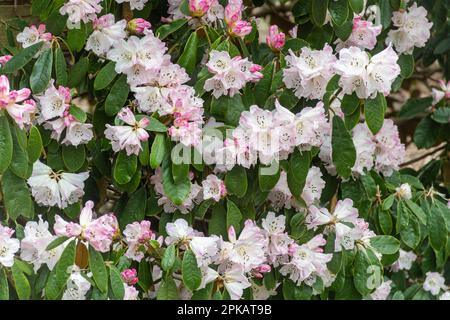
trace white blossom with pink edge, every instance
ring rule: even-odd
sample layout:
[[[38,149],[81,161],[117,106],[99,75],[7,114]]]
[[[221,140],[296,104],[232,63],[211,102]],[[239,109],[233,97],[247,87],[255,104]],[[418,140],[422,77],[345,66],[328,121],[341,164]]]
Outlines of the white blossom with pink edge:
[[[386,281],[385,281],[378,286],[375,290],[375,291],[370,294],[370,299],[375,300],[387,300],[388,297],[391,291],[391,287],[392,281],[390,280]]]
[[[81,22],[87,23],[93,21],[102,10],[102,8],[100,4],[101,0],[70,0],[67,2],[65,2],[63,6],[58,10],[61,15],[68,15],[67,26],[70,29],[79,29],[81,25]]]
[[[392,19],[393,25],[397,29],[390,30],[386,39],[386,44],[392,43],[398,53],[412,54],[414,47],[424,47],[430,36],[430,30],[434,24],[427,20],[427,11],[423,6],[418,7],[414,1],[413,5],[406,10],[397,11],[393,13]]]
[[[265,251],[269,242],[260,228],[256,226],[255,222],[251,220],[247,220],[238,238],[237,238],[235,230],[233,226],[230,226],[228,230],[228,236],[229,242],[221,241],[220,246],[220,256],[223,262],[228,261],[242,266],[245,272],[248,272],[266,262]]]
[[[94,30],[89,37],[86,43],[85,50],[92,50],[96,54],[100,56],[105,55],[114,44],[115,42],[125,38],[127,35],[125,29],[127,25],[126,20],[121,20],[115,23],[115,19],[113,14],[108,14],[98,18],[94,18],[93,25]]]
[[[0,224],[0,266],[7,267],[12,267],[14,263],[14,255],[19,251],[20,245],[20,241],[12,237],[15,231],[9,227],[5,227]]]
[[[226,196],[227,192],[225,184],[223,180],[219,179],[216,175],[210,174],[202,182],[203,200],[212,199],[217,202],[221,199]]]
[[[31,89],[25,88],[18,90],[10,90],[10,86],[9,79],[4,75],[0,75],[0,109],[4,109],[11,117],[17,124],[22,130],[26,124],[31,124],[31,116],[34,112],[36,108],[35,102],[32,99],[26,100],[31,94]]]
[[[257,82],[263,77],[261,73],[262,67],[251,62],[246,58],[243,59],[239,56],[231,58],[228,52],[222,51],[212,50],[209,56],[209,60],[206,64],[210,73],[214,76],[205,81],[204,88],[207,91],[211,91],[215,98],[218,98],[223,95],[228,95],[232,98],[240,89],[244,88],[247,82]]]
[[[322,50],[312,50],[306,47],[302,48],[299,56],[296,56],[294,52],[290,49],[286,59],[287,66],[283,71],[283,81],[287,88],[293,89],[295,95],[299,98],[304,97],[308,99],[322,99],[329,81],[334,76],[334,70],[333,68],[336,58],[333,53],[333,49],[327,43]]]
[[[280,273],[285,276],[289,276],[290,279],[299,285],[312,276],[326,277],[328,272],[327,265],[326,265],[332,258],[332,254],[327,254],[323,253],[323,249],[321,247],[325,245],[326,241],[320,233],[306,243],[301,245],[295,244],[291,244],[289,250],[289,254],[291,257],[290,261],[282,266],[280,270]]]
[[[37,28],[34,24],[29,27],[25,27],[23,31],[18,34],[16,38],[17,42],[21,43],[22,47],[25,48],[40,42],[44,42],[43,46],[40,50],[35,56],[36,57],[45,49],[51,47],[51,41],[53,37],[51,33],[45,32],[46,28],[46,24],[41,24]]]
[[[410,270],[414,261],[417,259],[417,255],[414,252],[410,251],[406,251],[400,248],[399,253],[399,257],[395,263],[391,266],[392,271],[397,272],[400,270]]]
[[[406,153],[405,147],[400,140],[398,128],[391,119],[385,119],[383,126],[379,132],[373,138],[376,144],[375,159],[375,170],[382,173],[386,176],[390,176],[394,171],[399,169],[400,165],[404,160]]]
[[[432,272],[430,271],[426,273],[426,277],[424,282],[423,285],[423,289],[426,291],[430,292],[432,295],[437,296],[440,292],[441,290],[445,291],[449,289],[448,288],[445,284],[445,279],[441,274],[437,272]]]
[[[44,263],[49,268],[47,269],[52,270],[58,261],[65,247],[65,243],[57,247],[47,251],[47,246],[58,237],[51,234],[49,230],[49,226],[48,222],[43,220],[41,215],[38,216],[39,222],[31,221],[27,222],[24,229],[24,237],[21,241],[20,245],[21,249],[20,258],[23,260],[33,264],[34,270],[36,273]]]
[[[86,300],[86,296],[88,292],[91,288],[91,283],[82,275],[79,266],[73,265],[70,271],[70,275],[66,285],[66,288],[62,296],[61,300]],[[93,277],[90,273],[85,276],[89,277]]]
[[[151,81],[163,65],[170,63],[170,56],[166,54],[167,48],[165,44],[155,36],[151,30],[147,29],[144,32],[145,36],[141,38],[134,36],[130,36],[127,40],[123,39],[117,41],[113,44],[113,48],[107,52],[107,58],[112,61],[116,62],[115,69],[116,73],[123,73],[127,75],[127,80],[130,86],[137,86],[145,84]]]
[[[150,121],[146,116],[137,121],[133,113],[129,108],[125,107],[117,114],[119,119],[125,122],[126,125],[120,125],[112,126],[106,123],[105,137],[111,141],[111,145],[114,152],[118,152],[124,149],[129,157],[132,154],[138,155],[142,148],[141,142],[148,140],[149,136],[148,132],[145,129],[148,125]]]
[[[84,182],[89,176],[88,172],[77,173],[55,172],[48,166],[38,160],[33,165],[31,177],[26,181],[31,188],[32,195],[37,203],[44,206],[56,206],[62,209],[78,201],[84,194]]]
[[[361,16],[356,16],[353,20],[352,32],[347,40],[343,41],[339,39],[335,42],[336,44],[336,50],[340,52],[340,49],[355,46],[361,49],[365,49],[372,50],[376,46],[377,40],[377,36],[382,32],[382,26],[378,25],[374,26],[372,22],[364,20]]]
[[[353,202],[350,198],[338,201],[332,214],[325,208],[319,208],[313,205],[309,207],[306,219],[306,225],[308,229],[316,230],[320,226],[325,225],[325,234],[332,232],[334,232],[336,236],[335,243],[335,251],[340,251],[342,246],[346,249],[352,249],[354,246],[354,242],[355,238],[351,232],[357,224],[358,213],[358,209],[353,207]],[[354,225],[351,227],[347,224]]]
[[[364,51],[357,47],[344,48],[339,53],[339,60],[333,65],[337,74],[341,75],[339,83],[345,94],[352,94],[354,91],[360,99],[365,99],[373,97],[379,92],[385,95],[389,95],[392,84],[400,73],[400,68],[397,63],[398,57],[393,48],[389,45],[386,49],[371,57]]]

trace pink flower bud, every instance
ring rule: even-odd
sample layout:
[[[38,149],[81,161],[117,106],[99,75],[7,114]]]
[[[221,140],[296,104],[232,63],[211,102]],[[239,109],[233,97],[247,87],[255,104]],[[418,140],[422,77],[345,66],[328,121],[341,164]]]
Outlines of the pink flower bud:
[[[0,66],[3,66],[7,62],[13,57],[10,55],[3,55],[5,56],[0,56]]]
[[[266,273],[271,271],[271,266],[267,264],[262,264],[264,265],[261,265],[255,268],[255,272],[256,271],[260,273]]]
[[[231,34],[236,36],[243,37],[244,37],[252,32],[252,26],[249,22],[241,20],[233,24],[231,28]]]
[[[142,18],[136,18],[131,20],[130,20],[127,25],[127,30],[131,33],[136,35],[140,35],[144,33],[144,30],[151,28],[151,23]]]
[[[139,280],[137,276],[137,272],[136,269],[132,268],[133,269],[127,269],[122,272],[121,275],[124,280],[127,284],[132,285],[136,284]]]
[[[283,32],[279,32],[279,30],[277,26],[276,25],[272,25],[269,29],[269,33],[266,38],[266,42],[267,44],[272,50],[277,52],[281,50],[281,49],[285,44],[285,35]]]
[[[213,1],[209,0],[189,0],[189,9],[191,13],[191,16],[196,17],[201,17],[205,15],[209,9]]]
[[[228,5],[225,7],[224,18],[225,22],[230,26],[242,19],[242,9],[243,9],[241,1],[229,1]]]

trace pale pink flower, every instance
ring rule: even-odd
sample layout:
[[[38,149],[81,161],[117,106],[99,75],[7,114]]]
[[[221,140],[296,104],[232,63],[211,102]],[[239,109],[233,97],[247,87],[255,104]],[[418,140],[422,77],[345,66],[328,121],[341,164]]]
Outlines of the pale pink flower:
[[[79,224],[71,222],[64,221],[59,215],[55,215],[55,221],[54,230],[57,235],[72,237],[76,237],[80,236],[82,239],[87,241],[96,250],[100,252],[109,252],[113,240],[119,229],[118,223],[116,217],[112,214],[105,214],[96,219],[95,220],[93,210],[94,205],[92,201],[87,201],[80,214]]]
[[[374,26],[372,22],[363,20],[361,16],[356,16],[353,20],[353,25],[352,32],[347,40],[343,43],[339,38],[336,42],[337,44],[337,51],[344,47],[348,47],[355,46],[364,49],[373,50],[377,42],[377,36],[381,33],[382,29],[381,25]]]
[[[206,179],[202,181],[203,193],[203,200],[212,199],[217,202],[225,196],[227,192],[224,181],[218,178],[216,175],[211,174],[209,175],[208,175]]]
[[[391,266],[392,271],[396,272],[400,270],[410,270],[414,261],[417,259],[417,255],[414,252],[410,251],[406,251],[401,249],[399,251],[399,257],[397,261]]]
[[[118,152],[122,150],[126,151],[127,155],[133,154],[138,155],[142,148],[141,141],[148,141],[149,135],[145,129],[150,121],[147,117],[143,117],[141,120],[137,121],[133,113],[129,108],[125,107],[118,114],[119,119],[125,122],[126,125],[122,125],[112,126],[106,123],[105,137],[111,141],[112,148],[114,152]]]
[[[115,23],[115,19],[113,14],[107,14],[99,18],[95,18],[93,22],[94,31],[91,34],[87,40],[85,50],[92,50],[95,54],[100,55],[104,55],[108,52],[115,42],[122,39],[126,37],[126,33],[125,29],[126,25],[126,20],[121,20]]]
[[[124,284],[125,291],[124,295],[123,300],[138,300],[138,296],[139,292],[134,286],[129,286],[131,285]]]
[[[429,291],[432,295],[437,296],[441,290],[445,290],[444,291],[448,289],[446,285],[445,284],[445,279],[441,274],[437,272],[432,272],[430,271],[426,273],[426,277],[424,282],[423,284],[423,288],[425,291]]]
[[[15,254],[19,251],[20,246],[20,242],[18,239],[12,238],[13,233],[14,235],[14,230],[7,227],[3,227],[0,223],[0,266],[8,268],[13,266],[14,262],[14,258]]]
[[[45,32],[46,28],[45,24],[41,24],[37,28],[34,24],[29,27],[25,27],[23,31],[17,35],[17,41],[22,44],[22,48],[26,48],[37,43],[42,41],[46,42],[45,47],[50,48],[50,43],[49,43],[52,39],[52,34]]]
[[[319,234],[303,245],[291,244],[290,249],[291,260],[282,266],[280,270],[280,273],[285,276],[289,276],[290,279],[299,285],[312,276],[326,277],[328,270],[326,265],[332,258],[332,254],[327,254],[323,253],[323,249],[321,247],[326,244],[326,240],[324,239],[322,234]]]
[[[129,2],[131,10],[143,10],[145,5],[148,1],[149,0],[116,0],[117,3],[120,3]]]
[[[30,116],[35,110],[35,102],[32,100],[25,100],[31,95],[31,90],[27,88],[22,89],[18,90],[10,90],[10,86],[9,79],[4,75],[0,75],[0,109],[5,109],[14,121],[18,124],[20,128],[23,128],[25,124],[30,124],[31,122]],[[23,102],[22,105],[18,103]]]
[[[97,14],[101,12],[102,8],[100,4],[101,0],[70,0],[65,2],[63,6],[58,10],[61,15],[68,15],[67,26],[69,29],[80,28],[81,22],[87,23],[94,20],[97,16]]]
[[[446,83],[442,80],[439,80],[439,89],[433,88],[432,87],[432,91],[431,95],[433,99],[432,104],[435,105],[443,99],[450,99],[450,81]]]
[[[374,157],[376,145],[372,138],[372,134],[368,128],[366,124],[362,123],[355,126],[355,127],[352,131],[353,138],[353,142],[356,150],[356,155],[357,155],[355,163],[352,168],[352,172],[356,175],[363,175],[365,170],[369,171],[373,168],[374,164]]]
[[[374,292],[370,294],[370,298],[373,300],[386,300],[389,295],[390,294],[392,281],[390,280],[389,280],[382,283],[381,284],[381,285],[376,288]]]
[[[240,89],[244,88],[247,82],[258,82],[263,76],[260,72],[262,67],[251,62],[247,58],[243,59],[239,56],[231,58],[228,52],[212,50],[210,53],[209,60],[206,65],[208,69],[214,76],[205,81],[204,88],[207,91],[213,91],[212,94],[217,98],[224,95],[234,96]]]
[[[328,82],[334,74],[333,67],[336,59],[331,48],[327,43],[322,50],[312,50],[306,47],[302,48],[301,51],[300,56],[296,56],[292,50],[289,50],[289,54],[286,58],[287,67],[283,71],[283,81],[288,89],[292,89],[297,97],[300,98],[304,97],[308,99],[322,99],[326,89]]]
[[[430,30],[434,23],[428,21],[427,17],[428,11],[422,6],[418,7],[415,1],[413,5],[406,10],[397,11],[393,13],[392,21],[393,25],[397,29],[390,30],[386,39],[386,44],[392,43],[398,53],[412,54],[414,47],[424,47],[430,36]]]
[[[230,226],[228,230],[228,238],[230,242],[223,242],[221,247],[222,253],[222,257],[234,263],[242,266],[247,273],[254,268],[266,262],[265,250],[267,247],[268,241],[262,229],[256,226],[255,222],[251,220],[247,220],[244,227],[239,236],[239,238],[237,238],[234,227]]]
[[[385,119],[383,126],[379,132],[373,138],[376,144],[375,157],[375,170],[382,173],[387,176],[390,176],[394,170],[398,170],[399,166],[403,162],[406,155],[405,147],[400,140],[398,128],[391,119]]]

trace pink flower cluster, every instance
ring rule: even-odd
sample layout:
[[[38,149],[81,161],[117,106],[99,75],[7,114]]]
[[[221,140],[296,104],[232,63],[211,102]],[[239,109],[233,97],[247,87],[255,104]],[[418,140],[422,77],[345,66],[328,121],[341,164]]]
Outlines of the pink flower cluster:
[[[322,50],[312,50],[306,47],[301,49],[300,56],[296,56],[293,51],[289,51],[289,56],[286,57],[287,67],[283,71],[283,81],[287,88],[294,90],[295,95],[299,98],[304,97],[308,99],[322,99],[329,81],[335,74],[340,75],[339,84],[344,94],[352,94],[354,91],[360,99],[364,99],[373,98],[379,92],[387,96],[390,93],[392,84],[400,73],[400,66],[397,64],[398,56],[391,46],[371,57],[367,53],[356,46],[352,46],[348,48],[342,48],[339,52],[339,59],[336,58],[331,47],[326,44]]]
[[[6,110],[11,117],[17,124],[20,128],[24,128],[25,125],[31,123],[31,116],[34,112],[36,108],[35,101],[30,99],[26,100],[31,94],[31,90],[27,88],[22,89],[18,90],[10,90],[10,86],[9,79],[4,75],[0,75],[0,109]],[[22,104],[18,104],[22,102]]]
[[[191,87],[184,84],[190,79],[184,69],[170,61],[170,55],[166,54],[167,48],[164,43],[154,36],[150,30],[146,29],[142,38],[132,36],[126,40],[119,40],[107,54],[109,59],[116,62],[116,72],[126,73],[128,82],[131,86],[137,100],[138,110],[150,114],[156,112],[161,116],[169,115],[173,116],[173,125],[167,130],[173,141],[179,141],[186,146],[197,146],[201,140],[203,119],[203,100],[195,95],[195,90]]]
[[[81,239],[86,241],[98,251],[103,252],[109,252],[114,237],[119,233],[119,228],[117,220],[113,213],[103,215],[96,219],[94,219],[93,209],[95,204],[91,201],[87,201],[80,214],[79,223],[67,222],[58,215],[55,215],[55,219],[54,230],[57,235],[71,237],[80,237]]]
[[[206,65],[209,71],[214,76],[205,82],[204,87],[205,91],[212,91],[213,96],[217,98],[223,95],[228,95],[232,97],[241,89],[244,88],[247,82],[257,82],[264,76],[260,73],[262,67],[249,61],[247,58],[243,59],[239,56],[231,58],[228,52],[224,51],[211,50],[209,60]]]
[[[57,89],[54,85],[54,80],[42,95],[36,96],[36,98],[39,102],[40,117],[38,118],[38,122],[43,124],[44,128],[52,131],[51,136],[54,139],[58,141],[61,139],[63,132],[65,132],[65,136],[61,143],[76,146],[88,143],[93,137],[93,125],[88,123],[83,123],[78,120],[70,113],[71,103],[71,96],[70,89],[66,87],[60,86]]]
[[[329,131],[329,125],[322,102],[319,102],[314,108],[310,107],[303,108],[299,114],[294,114],[282,106],[276,100],[276,108],[272,111],[264,110],[255,105],[250,107],[250,111],[242,112],[238,127],[232,131],[232,136],[225,139],[223,148],[216,150],[216,163],[219,169],[224,169],[229,170],[236,164],[248,168],[257,163],[258,159],[264,164],[270,164],[275,160],[284,159],[298,147],[302,150],[309,150],[313,147],[320,147],[324,139],[325,133]]]

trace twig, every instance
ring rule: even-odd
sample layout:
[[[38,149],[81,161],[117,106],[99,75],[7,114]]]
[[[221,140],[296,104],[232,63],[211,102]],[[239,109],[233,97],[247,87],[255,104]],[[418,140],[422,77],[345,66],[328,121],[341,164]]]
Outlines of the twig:
[[[408,161],[400,165],[400,167],[404,167],[410,165],[427,157],[434,154],[439,151],[444,150],[447,146],[448,145],[444,145],[440,147],[429,152],[414,159]]]

